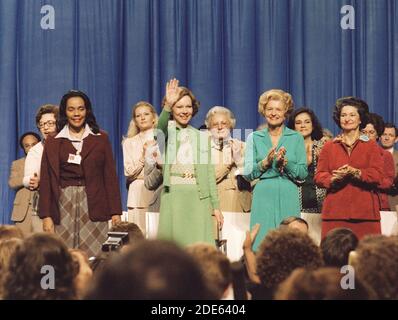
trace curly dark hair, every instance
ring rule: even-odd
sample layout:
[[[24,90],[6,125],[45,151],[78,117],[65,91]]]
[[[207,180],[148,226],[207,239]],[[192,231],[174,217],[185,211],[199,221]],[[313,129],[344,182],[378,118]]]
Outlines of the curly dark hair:
[[[298,115],[303,113],[307,113],[310,116],[312,124],[313,130],[311,134],[311,138],[314,140],[320,140],[323,136],[323,130],[321,125],[320,122],[315,114],[311,109],[304,107],[298,109],[293,111],[288,120],[287,127],[293,130],[295,130],[295,120]]]
[[[72,257],[63,241],[56,235],[44,233],[37,233],[25,239],[23,243],[17,247],[9,262],[9,268],[5,277],[4,286],[4,299],[13,300],[43,300],[74,299],[76,296],[74,283],[74,279],[78,272],[78,267],[73,261]],[[45,274],[42,273],[42,267],[47,265],[54,268],[55,282],[52,290],[42,288],[41,283]]]
[[[379,115],[375,113],[369,113],[368,118],[368,124],[372,124],[377,133],[379,139],[384,132],[385,126],[385,124],[383,118]]]
[[[88,124],[91,129],[95,134],[99,133],[100,129],[98,125],[94,114],[92,108],[91,102],[89,98],[84,92],[76,90],[69,90],[62,98],[60,104],[59,115],[58,119],[57,126],[58,131],[63,130],[62,129],[68,122],[66,114],[66,106],[68,99],[75,97],[79,97],[83,99],[86,110],[86,118],[85,122]]]
[[[191,90],[185,87],[181,86],[178,88],[180,89],[179,93],[179,97],[176,103],[185,96],[189,96],[190,97],[192,101],[192,105],[193,109],[192,117],[196,115],[198,113],[199,109],[200,103],[196,98]],[[164,106],[166,101],[166,97],[164,97],[162,101],[162,106]],[[174,105],[170,107],[172,108],[175,104]]]
[[[297,268],[302,267],[312,269],[320,267],[323,265],[320,249],[307,234],[297,230],[284,228],[270,231],[261,243],[256,257],[257,265],[257,273],[264,287],[270,289],[274,289],[291,274],[291,272]]]
[[[381,235],[376,236],[366,236],[360,241],[356,251],[356,256],[354,264],[356,275],[366,284],[373,288],[377,295],[377,299],[398,299],[398,237],[394,236],[388,237]]]
[[[365,128],[368,122],[368,118],[369,110],[368,104],[365,101],[353,96],[347,96],[349,97],[344,97],[337,99],[337,100],[334,107],[333,115],[333,119],[339,128],[341,129],[340,118],[341,112],[343,107],[346,106],[352,106],[356,108],[359,114],[361,123],[359,127],[359,129],[361,129]]]
[[[21,136],[19,139],[19,144],[22,150],[23,149],[24,149],[23,143],[23,139],[28,136],[32,136],[36,138],[40,143],[41,139],[40,135],[34,132],[30,131],[27,132],[26,132],[22,135]]]
[[[341,267],[348,264],[348,260],[350,252],[355,250],[358,244],[358,239],[356,235],[350,229],[346,228],[335,228],[337,229],[330,230],[322,240],[320,246],[322,253],[323,259],[326,266]]]

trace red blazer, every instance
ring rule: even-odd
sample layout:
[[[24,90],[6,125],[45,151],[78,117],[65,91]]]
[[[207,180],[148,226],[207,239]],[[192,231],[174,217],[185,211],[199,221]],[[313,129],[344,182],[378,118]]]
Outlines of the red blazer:
[[[111,147],[108,136],[104,131],[100,131],[100,135],[90,135],[84,139],[83,147],[81,152],[82,160],[81,164],[84,171],[89,215],[90,219],[95,222],[100,221],[106,221],[110,220],[112,215],[122,215],[120,191]],[[61,190],[60,185],[60,166],[59,151],[60,143],[63,138],[55,138],[50,136],[46,140],[42,158],[40,180],[39,214],[40,218],[51,217],[56,225],[60,223],[59,199]]]
[[[383,168],[384,164],[379,147],[374,141],[365,141],[359,140],[353,149],[350,156],[340,141],[334,140],[326,143],[322,150],[320,155],[314,180],[317,185],[327,189],[327,195],[324,201],[322,209],[322,219],[329,220],[334,220],[338,219],[347,220],[351,219],[364,220],[380,220],[380,205],[378,196],[375,189],[382,184],[383,178]],[[361,180],[356,182],[354,181],[346,183],[337,188],[331,188],[331,183],[332,171],[346,164],[361,170]]]

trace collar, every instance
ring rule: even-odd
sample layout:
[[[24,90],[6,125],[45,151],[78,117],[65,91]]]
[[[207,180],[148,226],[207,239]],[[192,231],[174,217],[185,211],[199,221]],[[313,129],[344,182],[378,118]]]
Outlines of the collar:
[[[54,137],[57,138],[65,138],[71,141],[81,141],[91,134],[92,135],[100,135],[100,133],[96,134],[94,134],[88,124],[86,122],[84,132],[82,136],[81,140],[79,140],[75,138],[70,136],[69,130],[69,126],[68,124],[64,126],[62,130]]]
[[[281,136],[281,137],[284,136],[296,135],[297,133],[297,132],[289,128],[285,125],[283,125],[283,130]],[[264,128],[264,129],[257,131],[255,131],[256,134],[260,136],[264,136],[269,135],[269,130],[268,128]]]

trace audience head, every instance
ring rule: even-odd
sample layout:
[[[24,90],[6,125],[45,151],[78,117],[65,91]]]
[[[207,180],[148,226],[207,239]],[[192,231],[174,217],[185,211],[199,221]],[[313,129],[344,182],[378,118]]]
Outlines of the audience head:
[[[59,108],[57,106],[50,104],[46,104],[39,107],[39,108],[36,114],[36,125],[40,132],[44,140],[47,138],[48,134],[55,132],[57,128],[56,126],[59,112]]]
[[[201,243],[197,243],[189,246],[186,249],[189,254],[193,257],[201,269],[209,288],[213,293],[217,300],[224,297],[232,281],[232,278],[230,262],[227,257],[213,246],[213,245]]]
[[[368,122],[364,129],[362,129],[362,133],[368,136],[369,139],[375,141],[379,140],[379,137],[381,137],[384,131],[384,126],[385,126],[383,118],[377,114],[373,113],[369,113],[368,118]]]
[[[59,131],[63,129],[64,126],[68,124],[71,128],[80,129],[87,124],[93,132],[95,134],[99,133],[99,127],[97,123],[92,109],[92,105],[90,99],[84,92],[76,90],[69,90],[62,98],[60,104],[59,117],[57,125]]]
[[[322,128],[320,123],[314,112],[311,109],[303,107],[296,110],[290,115],[287,126],[291,129],[300,132],[304,138],[311,137],[312,140],[320,140],[323,136]]]
[[[30,132],[26,132],[20,137],[19,142],[20,147],[24,150],[25,155],[28,153],[31,148],[39,142],[41,141],[41,139],[39,135],[37,133],[28,131]]]
[[[345,228],[335,228],[337,229],[330,230],[327,234],[322,240],[320,246],[325,266],[336,267],[342,268],[341,267],[348,264],[349,254],[356,249],[358,243],[358,239],[356,235],[349,229]]]
[[[296,229],[305,233],[308,233],[309,227],[307,222],[303,219],[299,217],[293,216],[292,216],[285,218],[280,224],[280,228],[285,228]]]
[[[394,124],[390,123],[385,123],[385,128],[380,140],[381,144],[383,148],[388,149],[393,148],[395,143],[398,141],[398,129]]]
[[[389,237],[378,235],[380,236],[366,236],[360,241],[356,250],[356,257],[352,264],[355,270],[356,276],[365,284],[371,287],[375,292],[377,296],[377,299],[391,299],[398,300],[398,238],[395,236]]]
[[[22,240],[17,238],[13,238],[9,239],[0,241],[0,299],[2,299],[4,293],[3,292],[3,284],[5,276],[8,271],[10,258],[16,249],[22,242]]]
[[[268,125],[273,127],[282,125],[289,116],[293,110],[293,101],[292,96],[288,93],[282,90],[276,89],[272,89],[265,92],[260,96],[258,105],[258,109],[259,113],[265,117]]]
[[[236,123],[236,119],[233,113],[227,108],[220,106],[215,106],[209,110],[206,116],[205,124],[210,131],[214,139],[227,139],[230,135],[230,130],[234,128]]]
[[[275,295],[275,300],[366,300],[374,298],[372,291],[366,287],[357,279],[355,279],[355,288],[351,289],[343,289],[341,283],[343,275],[338,268],[321,268],[314,270],[308,270],[303,268],[299,268],[292,272],[292,273],[279,287]]]
[[[209,292],[200,269],[193,258],[186,252],[175,244],[165,241],[154,240],[150,241],[143,241],[132,247],[119,255],[114,255],[110,261],[106,264],[96,279],[95,283],[87,297],[89,299],[111,299],[146,300],[192,300],[209,299],[214,298]]]
[[[23,232],[17,227],[13,225],[0,225],[0,241],[14,238],[23,239],[24,237]]]
[[[134,244],[140,241],[145,240],[145,237],[143,233],[137,224],[128,222],[120,222],[113,226],[112,227],[110,231],[115,232],[128,232],[129,239],[128,242],[130,244]]]
[[[132,107],[132,116],[127,133],[127,137],[133,137],[140,132],[144,132],[151,129],[156,127],[158,120],[158,116],[154,107],[148,102],[144,101],[140,101]]]
[[[351,97],[344,97],[337,100],[335,105],[333,114],[333,118],[338,127],[344,130],[355,130],[359,128],[360,130],[364,128],[368,122],[368,118],[369,108],[366,102],[358,98],[350,96]]]
[[[257,255],[257,273],[263,286],[273,290],[283,281],[288,277],[293,270],[301,267],[311,269],[315,269],[323,265],[322,256],[319,248],[308,235],[298,230],[284,228],[273,230],[269,232],[260,245]]]
[[[10,258],[9,267],[4,283],[4,298],[10,300],[23,300],[27,299],[38,300],[69,299],[75,299],[75,294],[74,279],[77,273],[76,266],[73,261],[72,257],[63,241],[55,235],[43,233],[36,233],[25,239],[22,244],[17,247],[14,253]]]

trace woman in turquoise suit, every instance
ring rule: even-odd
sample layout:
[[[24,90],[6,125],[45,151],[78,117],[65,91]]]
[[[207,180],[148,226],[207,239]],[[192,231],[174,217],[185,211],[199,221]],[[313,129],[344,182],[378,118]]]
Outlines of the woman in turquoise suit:
[[[305,147],[303,137],[297,132],[285,127],[284,122],[293,109],[293,103],[291,95],[281,90],[273,89],[263,93],[260,97],[258,107],[259,113],[264,116],[267,122],[267,128],[254,132],[248,136],[245,157],[245,166],[244,171],[246,179],[251,180],[259,179],[254,188],[250,223],[251,227],[258,223],[260,224],[260,229],[253,248],[257,248],[270,229],[276,229],[282,220],[289,216],[300,216],[300,208],[298,186],[292,181],[304,180],[308,174]]]
[[[215,236],[212,215],[214,215],[219,227],[222,228],[223,216],[220,210],[215,177],[214,166],[211,162],[210,136],[205,132],[201,132],[189,125],[190,120],[198,111],[199,103],[189,89],[179,86],[178,80],[173,79],[166,84],[166,94],[163,104],[163,109],[158,121],[158,129],[162,130],[156,134],[159,143],[159,133],[164,133],[166,141],[166,158],[163,167],[163,183],[164,187],[161,196],[158,238],[172,240],[183,246],[197,242],[206,242],[215,245]]]

